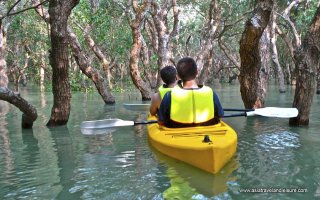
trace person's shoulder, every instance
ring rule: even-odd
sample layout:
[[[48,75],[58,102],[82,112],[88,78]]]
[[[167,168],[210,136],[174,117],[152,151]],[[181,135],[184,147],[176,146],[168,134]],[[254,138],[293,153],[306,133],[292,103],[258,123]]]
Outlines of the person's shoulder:
[[[163,100],[171,97],[171,92],[173,91],[170,91],[166,92],[166,93],[163,98]]]

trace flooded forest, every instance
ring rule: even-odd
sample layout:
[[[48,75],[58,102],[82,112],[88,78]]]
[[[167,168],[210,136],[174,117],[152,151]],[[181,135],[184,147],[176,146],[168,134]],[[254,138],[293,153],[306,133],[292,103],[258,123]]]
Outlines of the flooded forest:
[[[198,82],[211,86],[217,83],[229,84],[235,82],[240,85],[241,98],[245,108],[264,108],[265,99],[268,94],[267,85],[271,83],[277,83],[279,93],[286,93],[286,85],[295,85],[295,92],[292,107],[298,108],[299,115],[289,120],[290,125],[308,125],[310,110],[314,95],[320,92],[320,51],[320,1],[296,0],[287,1],[261,0],[207,0],[203,1],[167,0],[90,0],[86,1],[72,0],[12,0],[0,2],[0,100],[9,102],[19,109],[22,115],[21,124],[23,128],[32,128],[34,122],[37,118],[37,107],[27,102],[28,97],[20,95],[19,89],[31,85],[37,85],[41,91],[52,91],[53,100],[50,117],[46,124],[49,128],[68,124],[71,106],[71,91],[95,92],[102,97],[104,104],[113,104],[117,102],[113,92],[126,92],[127,88],[138,91],[141,95],[141,100],[149,100],[161,83],[159,72],[166,65],[174,65],[182,57],[189,56],[196,60],[199,73]]]

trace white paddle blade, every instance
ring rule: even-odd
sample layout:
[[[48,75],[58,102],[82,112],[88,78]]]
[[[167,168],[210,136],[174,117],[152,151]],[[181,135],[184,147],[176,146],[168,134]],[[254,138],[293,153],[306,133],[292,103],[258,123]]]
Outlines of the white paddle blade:
[[[286,118],[290,118],[297,117],[298,115],[298,109],[296,108],[287,108],[271,107],[267,107],[265,108],[260,108],[256,109],[253,111],[247,112],[247,116],[251,116],[258,115],[268,117]]]
[[[119,119],[103,119],[103,120],[85,121],[82,122],[80,127],[82,128],[80,129],[97,129],[101,128],[101,129],[105,128],[109,128],[125,126],[132,126],[134,125],[134,121],[126,121]]]

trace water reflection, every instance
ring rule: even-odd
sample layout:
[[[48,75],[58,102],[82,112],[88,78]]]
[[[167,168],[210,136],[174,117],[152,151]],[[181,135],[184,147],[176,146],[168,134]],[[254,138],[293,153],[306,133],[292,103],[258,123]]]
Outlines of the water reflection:
[[[74,144],[71,137],[67,126],[63,126],[50,129],[51,134],[54,141],[58,160],[57,161],[58,168],[60,169],[58,174],[59,178],[59,184],[61,187],[61,189],[57,195],[57,199],[79,199],[82,195],[82,191],[70,192],[70,190],[75,183],[74,177],[75,175],[74,171],[77,167],[77,156],[74,151]]]
[[[237,181],[237,177],[231,174],[238,168],[239,164],[236,158],[232,158],[222,170],[218,173],[214,175],[201,170],[177,160],[169,157],[159,152],[155,149],[149,144],[150,149],[152,153],[156,160],[160,162],[160,165],[166,165],[166,175],[170,182],[170,186],[163,192],[164,199],[190,199],[201,196],[209,196],[207,197],[218,195],[227,192],[229,186],[229,182],[233,182]]]
[[[112,133],[116,131],[116,129],[112,129],[112,131],[104,129],[102,130],[98,130],[99,134],[93,134],[86,136],[87,141],[88,139],[88,144],[85,148],[85,152],[93,154],[105,154],[103,155],[113,154],[115,149],[113,142],[113,137]],[[94,131],[93,129],[89,130],[90,131]]]
[[[5,177],[4,183],[10,185],[10,180],[11,175],[14,171],[14,167],[13,162],[14,164],[13,154],[11,148],[11,141],[7,127],[6,115],[7,115],[9,111],[9,107],[8,103],[0,100],[0,136],[1,140],[0,149],[1,160],[0,164],[1,168],[3,167],[2,171],[2,176]]]

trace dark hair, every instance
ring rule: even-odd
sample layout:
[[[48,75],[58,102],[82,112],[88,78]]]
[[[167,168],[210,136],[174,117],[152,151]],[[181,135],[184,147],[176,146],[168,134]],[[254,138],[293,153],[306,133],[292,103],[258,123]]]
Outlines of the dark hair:
[[[170,84],[175,82],[176,80],[176,76],[177,72],[175,67],[171,66],[166,66],[160,70],[160,74],[161,78],[165,84],[169,85]]]
[[[192,80],[196,78],[198,72],[197,69],[197,65],[194,59],[189,57],[185,57],[181,59],[180,59],[177,64],[177,72],[182,81],[187,81]]]

